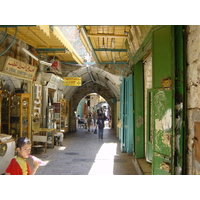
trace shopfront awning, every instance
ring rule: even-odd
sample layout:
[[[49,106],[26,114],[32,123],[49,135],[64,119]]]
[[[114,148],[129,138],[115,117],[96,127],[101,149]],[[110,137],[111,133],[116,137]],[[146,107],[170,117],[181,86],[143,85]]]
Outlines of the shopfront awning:
[[[136,53],[143,44],[148,33],[151,29],[153,25],[78,25],[80,32],[80,37],[86,49],[93,57],[94,61],[98,64],[112,64],[116,65],[117,64],[122,65],[124,64],[129,65],[134,64],[130,62],[136,54]]]
[[[4,32],[13,36],[16,34],[16,38],[17,38],[32,46],[36,49],[38,54],[43,55],[47,55],[56,58],[62,62],[74,62],[79,64],[83,64],[83,60],[78,54],[71,44],[63,34],[58,27],[51,26],[47,25],[0,25],[0,30]]]

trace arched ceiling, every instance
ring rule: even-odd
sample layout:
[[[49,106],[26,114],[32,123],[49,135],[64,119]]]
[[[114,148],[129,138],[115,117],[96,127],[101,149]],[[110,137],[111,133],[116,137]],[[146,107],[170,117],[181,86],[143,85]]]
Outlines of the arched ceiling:
[[[95,92],[99,94],[103,91],[105,92],[105,91],[109,92],[109,98],[115,98],[119,100],[120,90],[120,83],[121,83],[119,75],[115,75],[100,68],[94,65],[92,66],[88,66],[76,68],[75,69],[70,71],[65,68],[63,68],[63,75],[67,76],[68,77],[81,77],[82,79],[82,86],[76,87],[78,86],[63,86],[62,90],[63,88],[65,98],[66,98],[70,99],[73,94],[79,91],[83,90],[87,91],[89,89],[85,89],[90,87],[89,91],[91,92]],[[102,96],[106,96],[103,93]]]

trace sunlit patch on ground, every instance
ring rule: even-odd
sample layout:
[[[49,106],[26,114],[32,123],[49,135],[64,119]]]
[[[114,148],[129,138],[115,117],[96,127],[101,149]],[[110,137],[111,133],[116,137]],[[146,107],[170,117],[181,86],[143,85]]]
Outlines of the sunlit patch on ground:
[[[101,147],[99,151],[96,155],[96,157],[94,163],[91,168],[88,174],[89,175],[113,175],[114,162],[114,158],[116,154],[117,148],[117,143],[104,143]]]

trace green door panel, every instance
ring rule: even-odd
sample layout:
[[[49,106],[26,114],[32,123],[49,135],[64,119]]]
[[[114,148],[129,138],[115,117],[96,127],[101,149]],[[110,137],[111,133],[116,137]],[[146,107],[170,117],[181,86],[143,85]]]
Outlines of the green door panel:
[[[153,66],[152,70],[153,76],[153,88],[161,88],[163,79],[167,79],[172,78],[172,76],[174,72],[174,47],[173,40],[174,36],[173,31],[173,26],[166,26],[162,28],[153,32],[153,57],[152,62]]]
[[[120,138],[121,140],[121,151],[123,152],[132,153],[133,151],[133,99],[132,101],[133,95],[132,96],[133,90],[133,86],[132,79],[133,81],[132,74],[129,77],[123,78],[121,86],[121,92],[120,90],[121,96],[121,108],[120,117],[122,122]]]
[[[152,109],[153,114],[151,118],[153,125],[153,149],[152,172],[154,174],[174,174],[174,154],[175,150],[174,143],[174,116],[175,94],[174,90],[175,72],[174,44],[174,26],[165,26],[153,32],[152,57],[153,86],[152,95]]]
[[[143,86],[144,88],[143,79],[143,64],[142,62],[138,62],[134,67],[134,122],[134,128],[135,128],[134,132],[135,152],[135,157],[138,158],[143,158],[145,153],[144,152],[144,110],[144,106],[143,102],[144,98],[143,96],[144,94]]]
[[[133,82],[133,77],[131,73],[127,79],[126,77],[127,81],[127,91],[126,95],[127,103],[127,135],[126,150],[127,148],[126,152],[128,153],[132,153],[133,151],[133,85],[132,80]]]
[[[122,125],[121,123],[120,134],[120,148],[121,152],[125,152],[125,140],[124,125],[124,90],[125,84],[125,80],[123,77],[122,82],[122,84],[120,86],[120,118]]]

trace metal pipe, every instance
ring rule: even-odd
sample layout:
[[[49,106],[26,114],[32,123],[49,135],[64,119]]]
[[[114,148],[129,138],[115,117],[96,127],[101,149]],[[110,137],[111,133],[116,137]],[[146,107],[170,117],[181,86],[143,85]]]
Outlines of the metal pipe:
[[[7,32],[8,28],[6,27],[5,33],[0,42],[0,44],[1,44],[7,35]]]
[[[15,35],[13,36],[13,40],[10,45],[9,45],[7,49],[5,49],[1,54],[0,52],[0,56],[1,56],[7,52],[13,44],[16,38],[17,33],[18,31],[18,27],[16,27]]]

